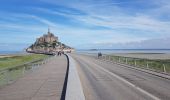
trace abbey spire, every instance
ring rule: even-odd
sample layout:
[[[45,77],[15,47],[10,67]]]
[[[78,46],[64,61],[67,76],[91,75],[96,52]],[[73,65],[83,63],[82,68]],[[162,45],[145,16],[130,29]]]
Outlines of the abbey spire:
[[[50,34],[50,27],[48,27],[48,34]]]

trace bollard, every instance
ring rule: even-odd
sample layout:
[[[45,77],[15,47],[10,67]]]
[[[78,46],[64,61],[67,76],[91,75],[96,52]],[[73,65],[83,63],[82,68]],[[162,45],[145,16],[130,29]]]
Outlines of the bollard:
[[[120,61],[120,56],[119,58],[119,63]]]
[[[167,73],[166,72],[166,67],[163,63],[163,72]]]

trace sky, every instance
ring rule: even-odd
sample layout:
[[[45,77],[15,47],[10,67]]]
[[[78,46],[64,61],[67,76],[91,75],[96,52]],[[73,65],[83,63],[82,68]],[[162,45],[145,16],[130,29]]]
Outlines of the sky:
[[[41,36],[47,32],[49,26],[51,31],[51,32],[58,36],[60,41],[68,45],[78,49],[142,49],[170,49],[169,45],[170,45],[170,26],[170,0],[0,0],[0,51],[9,50],[22,50],[30,45],[35,42],[36,38]]]

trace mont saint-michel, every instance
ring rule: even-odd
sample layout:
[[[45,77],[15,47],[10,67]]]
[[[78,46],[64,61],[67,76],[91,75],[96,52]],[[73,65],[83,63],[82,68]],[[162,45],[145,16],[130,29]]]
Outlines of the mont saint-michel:
[[[35,43],[30,46],[26,49],[27,52],[34,53],[53,53],[62,51],[63,52],[70,52],[75,50],[71,47],[64,44],[60,42],[59,43],[59,38],[49,31],[51,30],[49,28],[47,34],[45,34],[42,36],[36,39]]]

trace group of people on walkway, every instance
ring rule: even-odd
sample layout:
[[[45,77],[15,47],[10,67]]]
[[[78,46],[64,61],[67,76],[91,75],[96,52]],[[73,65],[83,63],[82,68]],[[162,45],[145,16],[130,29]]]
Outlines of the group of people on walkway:
[[[65,51],[58,51],[57,55],[60,56],[65,53],[63,52]]]

